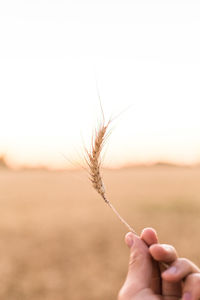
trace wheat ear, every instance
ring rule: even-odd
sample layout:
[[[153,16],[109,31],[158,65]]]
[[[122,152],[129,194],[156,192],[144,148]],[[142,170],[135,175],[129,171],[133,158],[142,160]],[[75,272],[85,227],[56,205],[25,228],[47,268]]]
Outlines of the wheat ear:
[[[103,121],[98,130],[96,130],[95,134],[92,140],[92,144],[89,152],[86,148],[86,161],[89,167],[90,181],[91,181],[94,188],[101,196],[105,202],[112,210],[120,220],[129,230],[135,234],[137,233],[134,230],[121,216],[109,200],[107,199],[106,194],[105,188],[103,182],[101,172],[101,152],[105,142],[108,132],[107,133],[110,122],[110,120],[106,125],[104,121]]]

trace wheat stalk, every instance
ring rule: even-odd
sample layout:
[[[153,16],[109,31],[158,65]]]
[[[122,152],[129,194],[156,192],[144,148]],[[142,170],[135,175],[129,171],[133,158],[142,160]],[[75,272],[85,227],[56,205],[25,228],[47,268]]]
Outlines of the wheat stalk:
[[[92,140],[92,143],[90,151],[86,149],[86,161],[89,167],[90,180],[95,190],[98,192],[105,202],[112,210],[120,220],[129,230],[135,234],[137,233],[134,230],[121,216],[109,200],[107,199],[104,184],[102,179],[101,170],[101,154],[108,132],[107,132],[111,121],[110,120],[107,124],[103,119],[103,121],[98,130],[96,130],[95,134]]]
[[[97,129],[93,138],[92,137],[92,142],[91,149],[89,150],[85,149],[86,151],[86,156],[85,158],[89,168],[90,180],[95,190],[98,192],[105,202],[112,210],[124,225],[132,232],[137,235],[135,231],[122,217],[109,200],[107,199],[104,184],[102,179],[101,170],[101,153],[108,133],[107,132],[109,126],[111,121],[110,121],[106,124],[104,120],[104,114],[103,116],[103,121],[98,130]],[[160,267],[162,270],[166,270],[169,266],[165,263],[164,262],[160,262]]]

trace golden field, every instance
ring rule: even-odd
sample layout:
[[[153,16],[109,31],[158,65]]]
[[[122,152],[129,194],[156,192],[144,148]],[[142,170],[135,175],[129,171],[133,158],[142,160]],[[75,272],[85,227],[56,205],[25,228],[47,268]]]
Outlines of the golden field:
[[[22,171],[0,170],[0,299],[13,300],[80,300],[109,300],[116,299],[118,291],[124,280],[126,274],[129,252],[123,241],[126,229],[92,188],[84,171],[71,171],[53,172],[42,170],[26,170]],[[134,228],[138,233],[145,227],[153,227],[157,230],[161,242],[173,244],[181,255],[190,258],[200,266],[200,167],[192,168],[161,166],[141,167],[117,170],[104,170],[104,177],[108,198],[121,214]]]

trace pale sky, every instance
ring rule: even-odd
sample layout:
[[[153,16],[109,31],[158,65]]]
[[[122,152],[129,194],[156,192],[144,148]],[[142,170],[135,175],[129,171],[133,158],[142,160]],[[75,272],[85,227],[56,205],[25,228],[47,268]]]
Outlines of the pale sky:
[[[42,164],[52,167],[65,167],[68,163],[62,155],[75,162],[81,154],[83,142],[88,145],[97,120],[100,114],[98,99],[97,84],[107,120],[111,116],[126,110],[116,121],[106,150],[105,165],[112,166],[134,163],[161,161],[169,161],[181,163],[194,163],[200,160],[200,2],[189,0],[158,1],[96,0],[65,0],[32,0],[0,0],[0,154],[4,153],[13,166]]]

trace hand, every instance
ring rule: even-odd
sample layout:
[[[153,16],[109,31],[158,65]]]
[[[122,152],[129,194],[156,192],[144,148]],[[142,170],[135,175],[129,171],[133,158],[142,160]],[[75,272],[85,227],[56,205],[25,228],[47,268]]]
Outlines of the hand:
[[[158,244],[158,241],[156,233],[153,229],[147,228],[142,233],[140,238],[132,233],[128,233],[125,238],[126,243],[130,249],[130,258],[128,274],[125,282],[119,293],[118,300],[176,300],[180,299],[185,300],[200,300],[200,271],[197,266],[187,259],[177,257],[176,249],[169,245]],[[158,262],[163,262],[169,265],[168,269],[164,271],[162,265]]]

